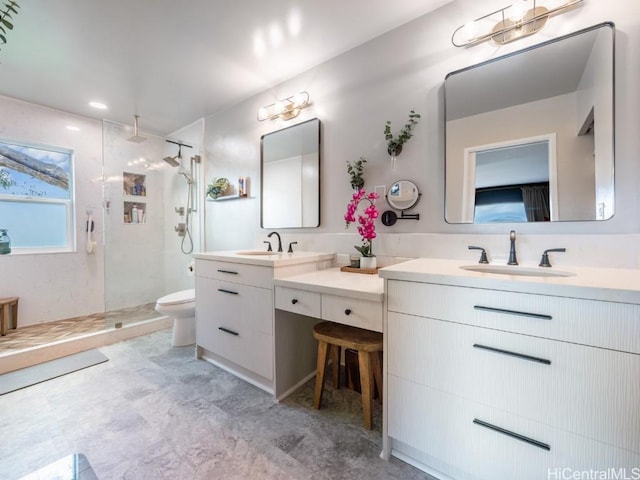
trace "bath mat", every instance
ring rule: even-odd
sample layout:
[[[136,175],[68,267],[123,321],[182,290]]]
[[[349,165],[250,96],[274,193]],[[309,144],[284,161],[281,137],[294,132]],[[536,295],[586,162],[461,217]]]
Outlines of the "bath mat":
[[[33,366],[0,375],[0,395],[2,395],[55,378],[95,365],[108,361],[108,358],[96,349],[81,352]]]

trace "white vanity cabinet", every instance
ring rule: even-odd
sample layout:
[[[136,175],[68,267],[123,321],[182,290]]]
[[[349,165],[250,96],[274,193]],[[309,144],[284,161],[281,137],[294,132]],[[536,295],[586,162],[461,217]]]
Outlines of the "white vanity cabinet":
[[[459,287],[451,276],[443,277],[444,284],[437,284],[438,275],[428,275],[426,281],[383,272],[386,279],[385,348],[386,389],[384,451],[406,460],[442,479],[532,479],[561,478],[567,472],[625,470],[629,476],[640,466],[640,304],[634,303],[562,297],[563,287],[551,287],[552,294],[527,294],[527,285],[518,284],[509,292],[503,282],[486,281]]]
[[[197,355],[231,372],[249,382],[269,392],[274,394],[275,376],[275,351],[276,347],[274,317],[274,278],[328,268],[332,264],[333,254],[312,254],[303,252],[296,255],[276,254],[269,256],[240,255],[229,252],[217,252],[196,255],[196,335]]]

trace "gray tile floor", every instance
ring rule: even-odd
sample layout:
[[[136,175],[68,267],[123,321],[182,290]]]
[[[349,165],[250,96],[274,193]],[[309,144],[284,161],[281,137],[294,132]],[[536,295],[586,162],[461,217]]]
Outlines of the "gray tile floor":
[[[99,480],[114,479],[394,479],[409,480],[431,478],[394,458],[389,463],[378,458],[381,448],[381,408],[376,407],[373,432],[363,429],[359,394],[343,389],[335,391],[328,385],[323,400],[323,409],[317,411],[312,408],[313,384],[309,382],[280,404],[276,404],[269,395],[206,362],[194,358],[193,347],[170,348],[170,329],[100,349],[111,361],[0,397],[0,479],[17,479],[72,453],[85,454]]]

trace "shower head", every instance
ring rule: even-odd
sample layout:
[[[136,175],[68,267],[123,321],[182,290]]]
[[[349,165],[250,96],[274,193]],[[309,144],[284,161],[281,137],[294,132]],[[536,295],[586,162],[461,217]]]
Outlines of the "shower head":
[[[170,157],[172,156],[166,156],[168,157],[164,157],[163,160],[173,167],[176,167],[180,165],[179,161],[177,160],[178,156]]]
[[[147,140],[145,137],[139,135],[138,132],[138,120],[139,116],[138,115],[134,115],[134,135],[128,139],[128,141],[136,143],[141,143]]]

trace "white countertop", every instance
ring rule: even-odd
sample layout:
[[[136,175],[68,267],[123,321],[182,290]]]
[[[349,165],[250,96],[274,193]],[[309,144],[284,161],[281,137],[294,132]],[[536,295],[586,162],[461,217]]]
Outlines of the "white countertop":
[[[380,269],[379,274],[381,278],[460,286],[559,296],[629,303],[640,303],[640,269],[618,269],[575,267],[566,266],[546,268],[529,265],[519,266],[547,271],[559,270],[576,274],[565,277],[546,277],[524,276],[474,272],[459,268],[464,265],[471,265],[469,261],[420,258]]]
[[[193,255],[194,258],[204,260],[211,260],[255,265],[275,267],[287,265],[293,265],[318,261],[331,260],[335,259],[335,253],[302,251],[290,253],[267,252],[263,251],[247,249],[239,249],[228,251],[219,251],[205,252]]]
[[[276,286],[280,286],[336,295],[378,302],[382,303],[384,296],[384,280],[377,275],[373,274],[361,274],[357,273],[343,272],[338,268],[332,268],[328,269],[273,280]]]

